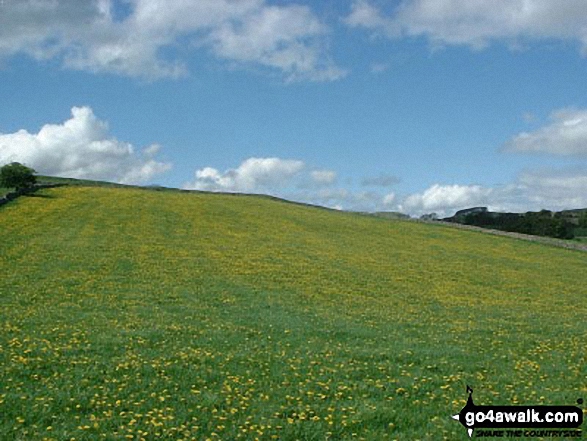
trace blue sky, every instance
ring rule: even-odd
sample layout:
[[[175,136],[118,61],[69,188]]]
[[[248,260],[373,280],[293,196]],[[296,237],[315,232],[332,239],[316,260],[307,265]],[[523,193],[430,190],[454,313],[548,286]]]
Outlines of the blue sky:
[[[432,212],[447,216],[462,208],[483,205],[502,212],[587,207],[587,13],[584,0],[326,0],[319,2],[284,0],[56,0],[51,2],[3,0],[0,11],[0,162],[21,161],[45,174],[216,191],[262,193],[349,210],[398,210],[416,216]]]

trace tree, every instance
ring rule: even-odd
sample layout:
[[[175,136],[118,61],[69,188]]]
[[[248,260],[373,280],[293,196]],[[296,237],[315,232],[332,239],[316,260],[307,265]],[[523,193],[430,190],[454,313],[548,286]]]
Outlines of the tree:
[[[31,187],[36,183],[36,177],[35,175],[36,171],[17,162],[13,162],[0,168],[0,187],[9,188],[14,188],[18,190]]]

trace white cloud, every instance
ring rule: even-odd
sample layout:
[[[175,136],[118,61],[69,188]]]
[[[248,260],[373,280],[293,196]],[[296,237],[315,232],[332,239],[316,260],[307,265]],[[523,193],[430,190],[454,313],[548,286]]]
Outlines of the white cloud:
[[[144,154],[150,157],[152,157],[156,155],[161,149],[161,146],[158,144],[152,144],[143,150]]]
[[[336,180],[337,176],[336,172],[329,170],[316,170],[311,172],[311,177],[314,184],[321,185],[329,185],[333,184]]]
[[[239,192],[270,192],[291,185],[295,177],[300,175],[306,165],[301,161],[276,158],[248,158],[237,169],[231,169],[221,172],[214,168],[208,167],[196,171],[194,181],[184,185],[184,188],[189,189],[212,191]]]
[[[423,192],[410,195],[398,203],[398,210],[415,216],[419,216],[426,213],[435,212],[441,217],[449,216],[462,209],[478,206],[487,206],[491,211],[506,212],[516,212],[537,211],[544,209],[555,211],[587,207],[587,167],[575,167],[571,168],[537,170],[522,173],[514,182],[503,186],[487,187],[476,185],[442,185],[436,184],[430,187]]]
[[[560,170],[552,169],[541,170],[523,173],[519,179],[519,184],[533,208],[538,209],[544,208],[552,210],[559,210],[573,208],[583,208],[587,207],[587,168],[575,167],[577,168],[564,169]]]
[[[185,184],[183,188],[210,191],[269,194],[294,201],[353,211],[399,211],[416,217],[426,213],[436,212],[440,217],[450,216],[459,210],[476,206],[486,206],[493,211],[514,212],[537,211],[541,209],[557,210],[587,207],[587,168],[551,169],[522,173],[513,183],[491,187],[476,185],[448,185],[434,184],[422,192],[406,195],[402,195],[395,192],[365,191],[335,186],[336,172],[329,170],[313,170],[301,160],[274,158],[248,158],[237,167],[221,171],[210,166],[196,170],[194,180]],[[386,183],[398,182],[396,178]]]
[[[288,80],[308,79],[313,80],[333,80],[343,77],[345,72],[337,67],[324,55],[324,51],[317,39],[327,32],[327,28],[317,20],[309,8],[293,5],[288,7],[267,6],[260,8],[246,19],[235,22],[226,22],[214,29],[208,38],[215,53],[222,58],[247,63],[255,63],[279,69],[286,74]]]
[[[436,184],[422,192],[410,195],[404,198],[399,205],[400,209],[413,215],[436,212],[441,216],[448,216],[458,210],[475,206],[486,206],[493,211],[507,211],[514,212],[537,211],[542,209],[557,210],[587,207],[587,169],[584,165],[571,168],[535,170],[521,173],[515,181],[504,186],[486,187],[475,185],[444,185]],[[505,144],[504,150],[510,152],[545,153],[550,154],[583,157],[587,155],[587,110],[558,110],[551,115],[551,123],[533,132],[519,134]]]
[[[115,16],[117,9],[112,0],[81,1],[77,0],[27,1],[18,2],[9,0],[3,7],[0,17],[0,57],[21,53],[26,53],[38,59],[61,57],[67,67],[95,72],[106,72],[152,79],[185,75],[187,71],[186,60],[169,56],[166,51],[182,45],[188,51],[204,48],[220,59],[239,65],[256,65],[282,72],[287,80],[336,80],[346,73],[334,64],[327,55],[327,26],[321,23],[308,7],[296,5],[270,6],[263,0],[127,0],[131,13],[121,20]]]
[[[431,212],[436,212],[440,215],[444,215],[447,211],[460,209],[480,205],[488,205],[493,192],[491,188],[486,188],[476,185],[443,185],[435,184],[422,193],[414,194],[407,197],[401,205],[401,210],[409,213],[420,214]]]
[[[396,194],[392,192],[388,194],[383,197],[382,203],[384,207],[393,207],[395,202],[396,202]]]
[[[312,169],[302,161],[293,159],[269,158],[249,158],[241,163],[238,167],[220,171],[216,168],[206,167],[196,171],[194,180],[185,184],[182,188],[208,191],[254,193],[268,194],[294,201],[340,209],[360,211],[373,211],[385,208],[392,203],[393,196],[389,194],[385,197],[376,192],[360,191],[334,187],[337,177],[336,172],[326,169]]]
[[[441,217],[447,217],[462,209],[485,205],[490,211],[509,212],[537,211],[542,209],[557,210],[587,207],[587,167],[583,166],[571,168],[536,170],[522,173],[512,182],[504,185],[487,186],[475,185],[444,185],[439,182],[420,192],[405,195],[383,190],[399,181],[395,176],[383,175],[363,179],[361,185],[375,187],[373,191],[361,191],[353,187],[348,180],[346,187],[336,186],[337,173],[327,169],[312,169],[300,160],[274,158],[248,158],[237,167],[223,172],[211,167],[202,168],[196,172],[194,181],[186,184],[185,188],[214,191],[259,193],[275,195],[289,200],[351,211],[398,211],[414,216],[435,212]]]
[[[567,0],[563,1],[541,0],[404,0],[390,13],[386,13],[371,0],[355,0],[351,13],[344,21],[350,26],[366,28],[378,34],[394,37],[405,36],[425,36],[435,45],[466,45],[476,49],[482,49],[492,41],[499,40],[509,43],[514,47],[518,43],[528,40],[560,39],[581,42],[587,49],[587,18],[584,0]],[[388,0],[378,3],[392,6],[392,2]]]
[[[587,155],[587,110],[560,110],[551,115],[551,123],[533,132],[525,133],[520,133],[507,143],[504,147],[506,151],[521,152],[537,152],[548,153],[558,155]]]
[[[354,1],[350,15],[342,20],[350,27],[362,27],[374,30],[383,31],[388,34],[397,34],[397,32],[393,32],[394,24],[390,18],[384,16],[380,10],[370,2],[366,0],[358,0]]]
[[[71,109],[72,117],[62,124],[47,124],[36,134],[23,130],[10,134],[0,134],[0,164],[16,161],[35,168],[39,173],[56,176],[114,181],[122,183],[143,183],[170,169],[170,164],[157,161],[154,157],[160,146],[154,145],[146,148],[144,152],[138,154],[132,145],[108,136],[108,124],[98,119],[90,107],[75,107]]]

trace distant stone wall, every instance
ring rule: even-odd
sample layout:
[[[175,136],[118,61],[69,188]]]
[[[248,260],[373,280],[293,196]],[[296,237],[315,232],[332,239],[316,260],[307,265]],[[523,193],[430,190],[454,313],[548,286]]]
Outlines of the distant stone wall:
[[[4,205],[14,200],[19,197],[24,195],[31,194],[41,189],[48,188],[60,187],[66,184],[36,184],[36,185],[11,192],[7,194],[0,198],[0,206]]]

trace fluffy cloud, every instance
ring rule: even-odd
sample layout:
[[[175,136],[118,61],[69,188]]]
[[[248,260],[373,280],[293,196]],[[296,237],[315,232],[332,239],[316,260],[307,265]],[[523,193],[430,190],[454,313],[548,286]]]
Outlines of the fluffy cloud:
[[[344,71],[336,67],[325,55],[318,38],[327,32],[327,28],[318,21],[309,8],[294,5],[286,7],[266,6],[255,11],[248,17],[236,23],[226,22],[214,29],[208,38],[215,53],[224,59],[247,63],[255,63],[279,69],[285,73],[288,80],[306,79],[315,80],[335,80],[345,75]]]
[[[410,195],[398,203],[397,209],[415,216],[419,216],[426,213],[435,212],[442,217],[449,216],[458,210],[479,206],[487,206],[491,211],[510,212],[538,211],[542,209],[559,210],[587,207],[587,168],[582,167],[558,169],[548,169],[521,173],[514,182],[503,186],[487,187],[476,185],[442,185],[436,184],[430,187],[423,192]]]
[[[571,168],[534,170],[521,173],[514,182],[504,186],[486,187],[475,185],[444,185],[436,184],[422,192],[407,196],[398,205],[400,210],[414,215],[435,212],[442,216],[448,216],[458,210],[475,206],[488,206],[490,210],[518,212],[535,211],[543,209],[558,210],[587,207],[587,166],[583,164]],[[540,153],[562,156],[574,156],[581,159],[587,156],[587,110],[559,110],[552,114],[550,123],[532,132],[518,134],[504,145],[503,150],[507,152]]]
[[[383,207],[387,208],[394,207],[394,205],[396,201],[396,194],[392,192],[384,196],[382,202]]]
[[[587,155],[587,110],[563,110],[555,112],[551,116],[552,123],[531,133],[521,133],[508,142],[504,147],[505,151],[521,152],[525,152],[529,153],[536,152],[548,153],[558,155]]]
[[[389,37],[412,36],[426,36],[435,45],[466,45],[478,49],[485,47],[493,40],[502,40],[513,44],[532,39],[560,39],[580,41],[587,49],[587,17],[585,13],[585,2],[581,0],[567,0],[563,2],[548,0],[404,0],[390,13],[386,13],[371,0],[355,0],[351,13],[344,21],[351,27],[361,27]],[[391,5],[392,1],[378,3]]]
[[[276,158],[248,158],[237,169],[231,169],[221,172],[214,168],[208,167],[195,171],[195,181],[185,184],[183,188],[190,189],[213,191],[238,192],[272,192],[292,184],[295,177],[300,175],[306,165],[301,161]]]
[[[519,186],[525,195],[530,204],[536,209],[545,208],[553,210],[558,210],[572,208],[583,208],[587,207],[587,168],[583,167],[577,167],[559,170],[549,169],[522,173],[519,179]]]
[[[353,4],[351,14],[343,20],[349,27],[362,27],[374,30],[384,31],[389,34],[397,34],[397,32],[390,32],[394,27],[393,21],[389,18],[384,16],[381,10],[366,0],[356,0]]]
[[[149,146],[142,153],[137,153],[131,144],[119,141],[109,136],[107,123],[100,121],[89,107],[74,107],[71,112],[73,117],[62,124],[47,124],[36,134],[23,130],[10,134],[0,134],[0,164],[16,161],[32,167],[43,174],[66,177],[107,180],[123,183],[143,183],[170,169],[172,165],[155,160],[155,156],[159,149],[158,145]]]
[[[395,192],[364,191],[336,186],[336,172],[329,170],[312,170],[301,160],[274,158],[248,158],[237,167],[223,171],[208,167],[196,171],[194,181],[185,184],[184,188],[210,191],[270,194],[290,200],[339,209],[355,211],[398,211],[415,216],[435,212],[441,217],[450,216],[459,210],[476,206],[487,206],[491,211],[514,212],[537,211],[543,209],[558,210],[587,207],[587,167],[577,167],[570,169],[549,169],[522,173],[512,184],[490,187],[475,185],[448,185],[434,184],[422,192],[406,195],[402,195]],[[398,180],[389,179],[388,185]]]
[[[287,80],[333,80],[345,75],[327,56],[327,27],[321,23],[308,7],[296,5],[270,6],[263,0],[129,0],[121,3],[115,0],[90,0],[16,1],[9,0],[4,4],[0,18],[0,57],[23,52],[39,59],[60,56],[66,66],[77,69],[151,78],[174,77],[185,74],[187,70],[183,60],[170,58],[168,50],[183,44],[188,50],[203,48],[219,58],[240,65],[257,65],[283,72]],[[119,17],[122,5],[127,5],[129,11],[125,16]]]
[[[486,188],[476,185],[467,186],[459,185],[443,185],[435,184],[422,193],[414,194],[407,197],[401,205],[402,211],[415,214],[421,214],[427,212],[436,212],[440,214],[444,214],[449,211],[479,205],[488,205],[493,192],[491,188]]]
[[[475,206],[486,206],[493,211],[519,212],[544,209],[558,210],[587,207],[587,169],[582,168],[568,169],[553,169],[523,173],[512,183],[503,186],[487,187],[476,185],[447,185],[435,184],[421,192],[403,196],[395,192],[363,191],[336,186],[336,172],[329,170],[312,170],[301,160],[274,158],[248,158],[237,167],[223,171],[210,167],[197,170],[193,181],[185,184],[183,188],[208,191],[270,194],[290,200],[339,209],[355,211],[398,211],[415,216],[435,212],[442,217],[449,216],[458,210]],[[384,180],[382,175],[369,185],[385,184],[390,185],[397,182],[397,178]]]
[[[333,184],[336,180],[337,176],[336,172],[329,170],[315,170],[310,173],[313,183],[320,185],[324,185],[327,186]]]
[[[301,160],[274,158],[249,158],[241,163],[238,167],[223,171],[210,167],[201,168],[195,172],[195,179],[191,182],[186,183],[183,187],[187,189],[221,192],[235,192],[268,194],[294,201],[340,209],[360,211],[372,211],[388,208],[393,204],[395,194],[384,196],[376,192],[362,191],[355,191],[334,186],[338,175],[333,171],[325,169],[312,169]]]

